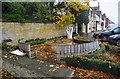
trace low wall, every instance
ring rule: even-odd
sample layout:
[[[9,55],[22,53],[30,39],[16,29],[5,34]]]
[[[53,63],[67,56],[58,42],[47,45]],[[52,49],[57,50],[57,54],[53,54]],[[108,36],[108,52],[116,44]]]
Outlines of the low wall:
[[[48,38],[61,36],[66,35],[65,28],[56,27],[58,26],[54,24],[49,24],[35,23],[24,23],[26,24],[15,23],[4,22],[2,23],[2,27],[0,25],[0,28],[2,28],[2,35],[2,39],[0,39],[1,42],[1,40],[6,39],[12,39],[14,44],[17,44],[17,40],[21,38],[23,38],[27,40],[28,39],[43,38]]]
[[[4,52],[2,56],[3,56],[3,60],[2,69],[4,69],[11,73],[14,77],[38,77],[36,78],[41,77],[73,77],[73,75],[74,71],[70,69],[66,69],[58,66],[59,65],[54,65],[54,67],[50,67],[51,64],[50,64],[46,62],[39,62],[32,59],[30,59],[27,57],[26,56],[22,57],[17,57],[18,59],[16,60],[16,56],[9,54]],[[54,72],[52,71],[57,70]],[[58,67],[60,68],[55,68]]]

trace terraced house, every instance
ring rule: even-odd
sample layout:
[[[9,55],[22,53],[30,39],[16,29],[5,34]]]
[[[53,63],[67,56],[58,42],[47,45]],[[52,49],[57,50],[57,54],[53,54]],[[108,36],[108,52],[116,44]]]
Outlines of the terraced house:
[[[98,2],[98,6],[92,7],[90,7],[89,12],[89,22],[87,26],[85,27],[84,23],[82,27],[84,27],[82,31],[85,33],[89,33],[102,30],[106,30],[105,29],[109,24],[113,24],[115,23],[110,20],[109,19],[104,12],[103,14],[101,10],[100,12],[100,5]]]

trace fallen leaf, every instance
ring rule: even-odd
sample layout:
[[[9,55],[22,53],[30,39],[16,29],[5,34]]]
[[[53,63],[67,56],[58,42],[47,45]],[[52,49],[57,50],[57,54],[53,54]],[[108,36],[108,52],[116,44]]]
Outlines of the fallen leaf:
[[[4,56],[4,58],[7,58],[9,56]]]
[[[50,65],[50,67],[54,67],[54,65]]]
[[[54,69],[51,71],[56,72],[57,72],[57,69]]]
[[[14,57],[12,56],[8,57],[10,58]]]
[[[49,72],[51,71],[50,69]]]
[[[44,61],[40,61],[40,63],[44,63]]]
[[[41,60],[36,60],[39,62]]]
[[[56,66],[56,70],[57,69],[61,67]]]

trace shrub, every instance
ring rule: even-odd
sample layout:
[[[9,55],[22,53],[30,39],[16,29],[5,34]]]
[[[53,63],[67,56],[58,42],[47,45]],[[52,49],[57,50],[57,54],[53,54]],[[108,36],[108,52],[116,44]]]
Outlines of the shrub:
[[[105,61],[98,59],[91,59],[86,57],[82,58],[84,57],[68,57],[64,59],[66,60],[65,61],[68,66],[72,66],[81,68],[85,69],[94,70],[101,71],[115,75],[120,76],[120,75],[119,72],[120,74],[119,68],[120,70],[120,64],[113,63],[106,61]]]
[[[48,40],[43,38],[39,39],[41,38],[38,38],[34,39],[26,40],[25,43],[29,43],[30,45],[43,44]]]
[[[47,41],[56,40],[62,40],[62,39],[67,37],[65,36],[59,36],[61,37],[56,37],[48,39],[43,38],[39,38],[27,40],[26,39],[25,43],[29,43],[30,45],[43,44]]]
[[[92,41],[88,40],[80,40],[74,39],[73,41],[80,44],[85,43],[90,43]]]
[[[112,46],[107,44],[104,44],[106,51],[108,51],[112,50]]]
[[[85,57],[90,58],[94,58],[92,59],[97,58],[98,53],[99,54],[102,54],[106,52],[105,49],[105,47],[102,43],[101,45],[101,49],[100,49],[93,53],[85,55]]]
[[[3,51],[10,51],[10,46],[5,43],[7,42],[2,42],[1,45]]]
[[[0,45],[1,48],[2,46],[2,50],[5,51],[12,51],[18,49],[18,46],[10,46],[8,45],[4,42],[3,41]]]
[[[83,43],[90,43],[92,41],[88,39],[88,38],[80,36],[81,35],[75,35],[73,39],[73,41],[80,44]]]

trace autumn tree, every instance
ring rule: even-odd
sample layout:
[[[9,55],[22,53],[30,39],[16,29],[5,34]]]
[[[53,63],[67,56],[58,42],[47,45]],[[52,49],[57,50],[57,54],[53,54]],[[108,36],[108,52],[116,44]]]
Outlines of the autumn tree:
[[[89,21],[88,16],[89,4],[88,6],[89,2],[84,2],[84,4],[83,4],[80,2],[61,2],[63,3],[58,3],[58,5],[56,5],[55,10],[56,10],[56,14],[57,14],[55,18],[55,23],[59,25],[60,26],[66,26],[73,23],[74,22],[76,22],[78,25],[78,29],[79,31],[77,32],[81,33],[82,30],[81,29],[82,22],[83,23],[87,25]]]
[[[78,27],[78,33],[81,34],[82,30],[82,24],[84,23],[86,26],[87,27],[88,22],[89,24],[89,17],[88,19],[89,13],[89,2],[85,2],[81,3],[82,2],[71,2],[69,3],[70,11],[71,13],[75,15],[75,22],[77,23]]]

